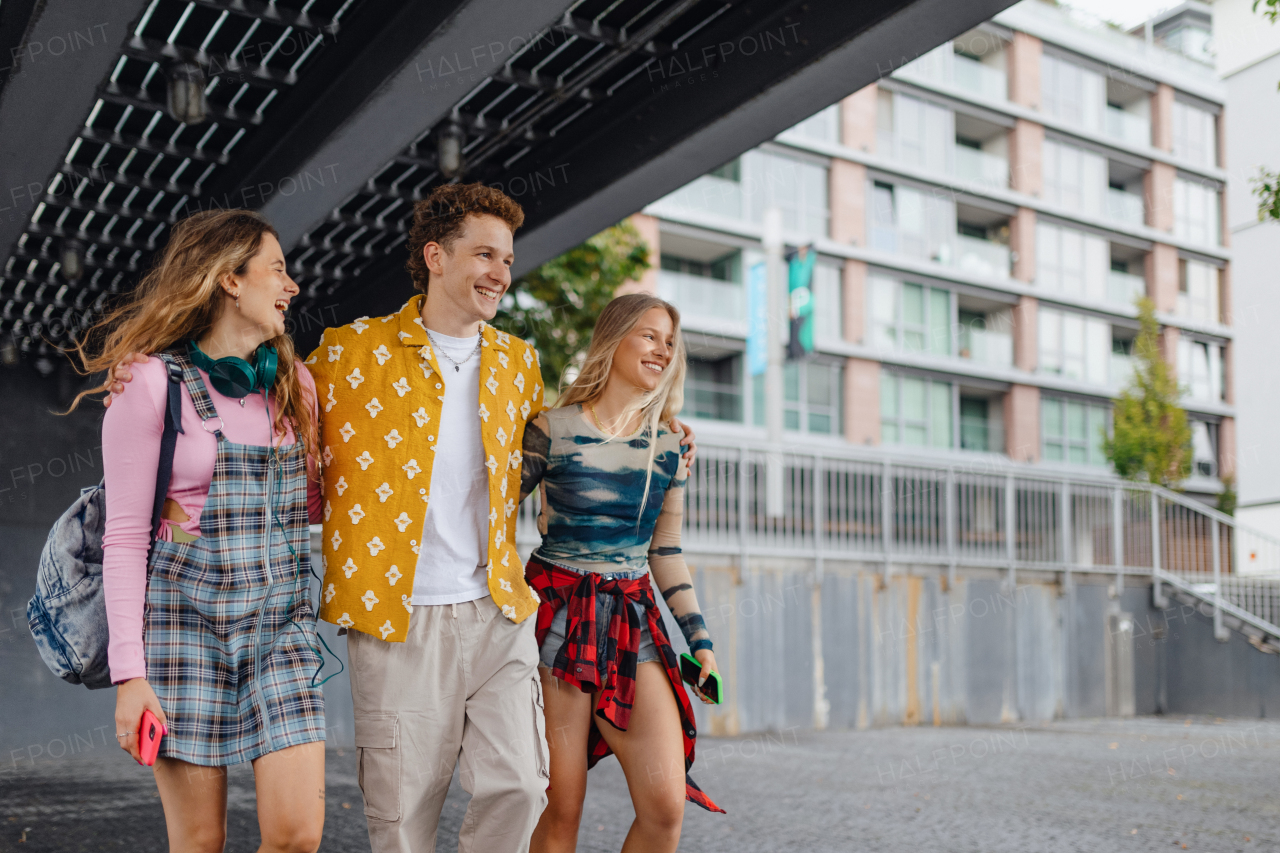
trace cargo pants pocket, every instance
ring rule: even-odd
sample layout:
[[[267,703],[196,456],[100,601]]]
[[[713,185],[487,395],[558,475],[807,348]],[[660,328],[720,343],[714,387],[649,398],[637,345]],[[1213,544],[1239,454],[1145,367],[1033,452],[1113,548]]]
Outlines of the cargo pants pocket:
[[[401,818],[401,749],[398,738],[398,716],[393,714],[374,714],[357,717],[355,721],[355,743],[358,755],[358,782],[364,796],[366,817],[378,820],[397,821]]]
[[[545,713],[542,682],[536,674],[532,680],[532,691],[534,723],[534,752],[535,768],[539,776],[543,778],[549,778],[549,753],[545,731]]]

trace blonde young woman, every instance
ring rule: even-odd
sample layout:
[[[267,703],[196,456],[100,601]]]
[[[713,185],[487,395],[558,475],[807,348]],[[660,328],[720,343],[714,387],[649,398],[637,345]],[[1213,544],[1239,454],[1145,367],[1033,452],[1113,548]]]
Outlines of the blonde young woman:
[[[686,467],[680,452],[680,434],[665,429],[682,406],[685,355],[676,308],[656,297],[637,293],[614,299],[600,314],[581,373],[556,404],[528,424],[523,439],[522,497],[540,486],[542,543],[529,560],[525,576],[541,597],[537,626],[550,758],[549,802],[532,837],[534,853],[575,850],[589,767],[612,752],[617,755],[626,775],[636,814],[623,851],[674,851],[679,843],[685,798],[712,811],[722,811],[686,776],[694,756],[694,720],[649,578],[650,572],[702,668],[702,679],[715,668],[715,656],[679,546]]]
[[[314,455],[317,421],[315,383],[295,355],[285,328],[285,311],[299,288],[289,277],[274,227],[255,212],[233,210],[200,213],[177,224],[165,249],[128,302],[103,320],[80,351],[87,372],[117,368],[99,390],[123,392],[110,403],[102,428],[107,510],[103,575],[109,630],[109,665],[117,690],[115,729],[120,748],[139,759],[138,728],[145,709],[167,727],[154,768],[172,851],[222,851],[226,834],[227,766],[251,760],[254,767],[262,851],[314,851],[319,847],[324,815],[324,720],[322,696],[314,677],[320,665],[308,586],[309,522],[320,520],[320,497]],[[171,386],[181,397],[181,423],[158,531],[151,528],[159,451]]]

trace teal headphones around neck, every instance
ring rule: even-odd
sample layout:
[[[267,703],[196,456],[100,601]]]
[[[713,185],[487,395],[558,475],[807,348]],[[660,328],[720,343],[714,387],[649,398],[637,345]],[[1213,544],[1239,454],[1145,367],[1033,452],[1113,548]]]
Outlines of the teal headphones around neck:
[[[207,374],[215,390],[228,398],[243,398],[254,392],[271,390],[276,378],[278,359],[276,348],[262,344],[254,351],[252,363],[235,356],[213,359],[202,351],[195,340],[190,340],[188,348],[192,362]]]

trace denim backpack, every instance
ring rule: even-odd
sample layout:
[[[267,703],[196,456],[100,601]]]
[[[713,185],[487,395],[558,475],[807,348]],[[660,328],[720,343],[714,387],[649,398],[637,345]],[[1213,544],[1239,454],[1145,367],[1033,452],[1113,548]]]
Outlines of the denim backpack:
[[[36,592],[26,608],[30,629],[37,648],[46,665],[63,680],[95,689],[113,686],[108,665],[108,627],[102,577],[105,494],[104,481],[82,490],[81,495],[61,516],[51,530],[40,557]],[[169,380],[166,413],[152,514],[152,532],[156,530],[170,480],[177,435],[181,429],[181,406],[182,368],[163,354]]]

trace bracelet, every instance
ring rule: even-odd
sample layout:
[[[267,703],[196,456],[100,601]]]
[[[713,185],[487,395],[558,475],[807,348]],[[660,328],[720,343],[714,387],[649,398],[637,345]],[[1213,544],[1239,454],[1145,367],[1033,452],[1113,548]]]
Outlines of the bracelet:
[[[709,639],[697,639],[688,644],[691,654],[703,650],[713,651],[713,642]]]

